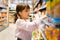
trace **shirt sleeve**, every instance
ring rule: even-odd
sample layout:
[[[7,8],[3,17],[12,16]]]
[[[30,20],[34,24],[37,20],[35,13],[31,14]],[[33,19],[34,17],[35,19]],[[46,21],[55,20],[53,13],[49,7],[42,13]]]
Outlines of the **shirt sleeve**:
[[[27,22],[23,20],[18,19],[16,22],[17,27],[20,29],[22,29],[28,31],[33,31],[38,28],[40,21],[39,19],[35,20],[32,22]]]

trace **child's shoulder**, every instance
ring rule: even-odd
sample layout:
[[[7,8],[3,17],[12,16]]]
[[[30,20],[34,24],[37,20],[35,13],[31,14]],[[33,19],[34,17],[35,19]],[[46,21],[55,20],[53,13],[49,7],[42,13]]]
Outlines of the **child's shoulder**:
[[[16,22],[21,22],[25,20],[20,19],[19,19],[18,18]]]
[[[17,19],[16,22],[19,22],[20,20],[21,19]]]

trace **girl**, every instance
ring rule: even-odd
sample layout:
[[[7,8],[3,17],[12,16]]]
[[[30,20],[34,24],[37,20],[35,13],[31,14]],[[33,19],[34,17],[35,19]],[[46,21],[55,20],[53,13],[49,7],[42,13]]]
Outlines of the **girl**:
[[[38,28],[40,21],[40,19],[35,20],[31,22],[26,21],[29,17],[30,8],[28,4],[22,3],[21,3],[17,5],[16,8],[15,21],[16,25],[17,29],[16,27],[16,32],[17,40],[31,40],[32,35],[32,31],[33,31]]]

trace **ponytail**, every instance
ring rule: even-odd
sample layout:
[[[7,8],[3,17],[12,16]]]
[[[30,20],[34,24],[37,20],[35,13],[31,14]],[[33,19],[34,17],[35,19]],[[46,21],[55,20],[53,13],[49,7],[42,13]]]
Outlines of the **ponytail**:
[[[15,19],[14,17],[14,24],[18,18],[17,13],[15,13],[14,15]]]

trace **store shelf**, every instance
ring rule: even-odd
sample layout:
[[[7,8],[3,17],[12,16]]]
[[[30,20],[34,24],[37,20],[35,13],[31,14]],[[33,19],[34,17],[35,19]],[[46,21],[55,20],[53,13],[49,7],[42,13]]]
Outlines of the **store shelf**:
[[[7,8],[3,5],[0,5],[0,9],[5,9]]]
[[[17,10],[11,9],[8,11],[15,11]]]
[[[5,19],[1,20],[0,19],[1,22],[5,20]]]
[[[7,28],[7,25],[6,27],[2,27],[0,28],[0,32]]]
[[[14,11],[9,11],[10,14],[17,13]]]
[[[6,7],[9,7],[1,4],[0,7],[0,11],[1,9],[0,14],[0,18],[1,16],[0,23],[0,31],[4,30],[7,26],[8,28],[8,11],[7,13],[8,8]]]
[[[46,15],[42,16],[39,18],[42,19],[46,18]]]
[[[0,24],[1,27],[3,25],[1,24]]]
[[[47,19],[42,21],[47,25],[51,26],[55,28],[55,25],[53,23],[49,23]]]
[[[40,11],[46,10],[46,5],[42,6],[34,11],[35,12],[39,10]]]
[[[37,10],[41,10],[40,11],[46,10],[46,5],[42,6],[42,7]]]
[[[40,30],[38,31],[43,35],[41,36],[45,39],[43,40],[47,40],[46,36],[44,32],[45,31]]]
[[[35,3],[34,8],[38,5],[39,1],[39,0],[38,1],[37,3],[36,1],[36,5]]]

